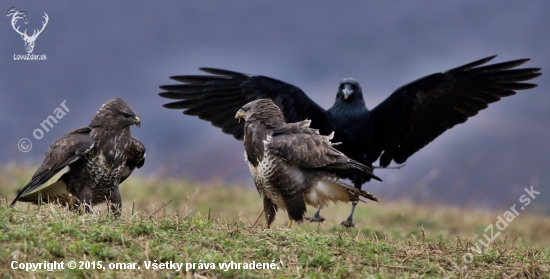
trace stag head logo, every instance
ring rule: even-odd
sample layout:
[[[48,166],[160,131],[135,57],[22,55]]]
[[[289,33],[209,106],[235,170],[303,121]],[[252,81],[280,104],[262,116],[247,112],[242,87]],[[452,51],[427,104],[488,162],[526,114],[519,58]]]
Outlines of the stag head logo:
[[[25,24],[28,24],[27,15],[25,11],[21,11],[15,7],[11,7],[6,13],[8,17],[12,16],[11,23],[12,27],[17,33],[21,35],[22,38],[25,42],[25,47],[28,54],[32,53],[34,48],[36,39],[41,33],[47,25],[49,18],[47,14],[45,13],[43,24],[42,28],[39,30],[35,29],[32,36],[27,36],[27,29],[23,32],[19,31],[20,26],[16,26],[18,20],[23,19]]]

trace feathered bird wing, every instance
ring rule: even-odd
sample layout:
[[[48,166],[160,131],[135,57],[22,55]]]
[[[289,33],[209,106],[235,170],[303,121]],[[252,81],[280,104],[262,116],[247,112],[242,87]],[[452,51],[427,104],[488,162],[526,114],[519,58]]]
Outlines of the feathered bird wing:
[[[65,167],[80,159],[90,151],[94,147],[95,141],[90,137],[91,127],[85,126],[73,130],[67,133],[55,141],[49,148],[46,154],[46,157],[42,164],[34,174],[29,183],[23,187],[11,204],[10,208],[19,200],[29,200],[36,201],[35,197],[37,196],[39,191],[48,191],[48,187],[52,187],[52,191],[57,192],[61,190],[60,185],[55,183],[50,185],[43,185],[57,173]]]

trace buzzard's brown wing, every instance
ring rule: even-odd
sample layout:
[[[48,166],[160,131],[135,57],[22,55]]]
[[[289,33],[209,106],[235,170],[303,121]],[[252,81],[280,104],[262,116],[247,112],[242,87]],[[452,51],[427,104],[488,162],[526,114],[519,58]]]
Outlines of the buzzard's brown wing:
[[[291,164],[299,165],[303,167],[312,168],[324,168],[338,174],[343,173],[363,175],[367,175],[377,180],[382,181],[378,177],[373,174],[371,168],[349,158],[332,146],[330,140],[333,135],[325,136],[319,135],[316,130],[303,127],[304,133],[299,133],[275,134],[267,144],[270,153],[277,156]],[[294,133],[297,127],[293,127]],[[315,133],[310,132],[315,131]]]
[[[331,136],[324,136],[313,133],[302,134],[294,134],[278,135],[271,138],[271,141],[268,140],[267,147],[270,153],[293,165],[298,165],[305,168],[320,169],[326,170],[328,172],[323,174],[319,173],[319,179],[326,180],[339,186],[332,189],[338,191],[345,191],[352,200],[358,200],[357,196],[361,196],[374,201],[379,201],[377,197],[365,191],[349,186],[333,174],[352,174],[367,175],[377,180],[381,181],[381,179],[374,175],[371,168],[349,158],[333,147],[330,141]]]
[[[45,183],[63,168],[78,160],[90,151],[94,146],[95,142],[90,136],[91,128],[86,126],[72,130],[55,141],[49,148],[46,154],[46,158],[42,164],[34,174],[30,182],[21,190],[13,201],[10,206],[11,207],[20,199],[24,197],[46,189],[50,186],[53,186],[57,184],[48,185],[40,187]]]

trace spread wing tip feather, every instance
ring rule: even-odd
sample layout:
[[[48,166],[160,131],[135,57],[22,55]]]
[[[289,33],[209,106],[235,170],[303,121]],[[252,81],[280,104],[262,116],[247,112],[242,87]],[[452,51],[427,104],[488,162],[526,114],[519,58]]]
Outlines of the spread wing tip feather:
[[[164,98],[171,99],[176,99],[176,100],[180,99],[184,99],[184,97],[182,97],[182,94],[173,92],[160,92],[162,93],[158,93],[158,95]],[[164,90],[167,90],[161,86],[160,88]]]
[[[39,181],[40,183],[40,176],[36,176],[26,185],[19,191],[17,195],[12,202],[9,207],[12,208],[20,199],[28,194],[33,192],[33,190],[39,186],[40,186]]]
[[[226,76],[230,77],[235,76],[244,76],[249,77],[252,75],[245,74],[238,72],[227,70],[216,68],[204,67],[200,67],[199,70],[208,73],[215,75],[222,76]]]
[[[20,198],[16,197],[9,206],[9,208],[13,208],[19,199]]]
[[[371,178],[376,180],[382,182],[383,180],[377,176],[371,173]]]
[[[175,102],[163,104],[162,106],[169,109],[187,109],[187,107],[181,103],[181,101],[179,102]],[[185,111],[184,112],[185,114]]]
[[[358,169],[362,172],[366,174],[371,178],[376,180],[382,182],[383,180],[374,174],[372,168],[369,167],[359,162],[352,159],[349,159],[348,163],[352,166],[352,168]]]

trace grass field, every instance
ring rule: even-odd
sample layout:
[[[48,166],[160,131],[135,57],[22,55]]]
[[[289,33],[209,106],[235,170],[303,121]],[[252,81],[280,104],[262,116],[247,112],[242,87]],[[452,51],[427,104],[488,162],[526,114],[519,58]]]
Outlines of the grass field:
[[[404,202],[359,204],[356,211],[356,228],[342,229],[338,224],[348,215],[349,205],[332,205],[322,213],[327,220],[319,227],[315,224],[305,223],[289,229],[283,228],[288,218],[282,211],[271,230],[262,230],[263,216],[256,228],[251,227],[262,210],[262,204],[256,190],[235,185],[199,184],[184,180],[172,180],[155,177],[132,177],[121,186],[123,201],[123,214],[119,219],[106,212],[106,206],[97,207],[94,213],[80,215],[55,205],[36,206],[20,203],[13,209],[6,208],[17,189],[26,183],[34,170],[10,164],[0,168],[0,194],[10,200],[0,197],[0,278],[175,278],[179,277],[198,278],[453,278],[550,278],[550,219],[528,208],[504,226],[498,217],[506,219],[505,210],[493,212],[431,205],[415,205]],[[54,263],[64,263],[63,270],[48,271],[43,269],[28,271],[13,268],[26,268],[25,263]],[[67,267],[72,260],[77,266],[73,269]],[[493,234],[485,231],[489,226],[493,226]]]

